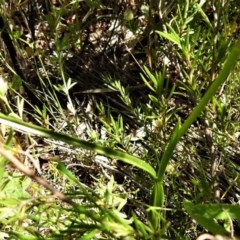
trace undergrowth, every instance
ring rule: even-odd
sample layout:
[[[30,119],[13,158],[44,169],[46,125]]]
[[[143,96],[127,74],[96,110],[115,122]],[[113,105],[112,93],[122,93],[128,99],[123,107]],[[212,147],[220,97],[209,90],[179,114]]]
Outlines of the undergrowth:
[[[0,138],[0,239],[202,239],[237,239],[240,234],[239,179],[239,90],[239,67],[238,58],[240,54],[238,4],[234,1],[199,1],[195,0],[163,1],[43,1],[39,3],[32,1],[0,1],[1,50],[0,55],[0,121],[1,125]]]

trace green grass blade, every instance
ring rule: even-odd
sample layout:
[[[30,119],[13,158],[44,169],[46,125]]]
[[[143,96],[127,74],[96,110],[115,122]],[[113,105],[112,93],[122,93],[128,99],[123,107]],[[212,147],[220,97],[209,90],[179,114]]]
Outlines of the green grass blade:
[[[199,224],[208,230],[215,234],[221,234],[225,235],[230,233],[225,229],[225,228],[215,221],[216,219],[229,220],[230,215],[228,214],[231,210],[233,213],[235,209],[236,215],[239,214],[239,210],[240,210],[239,206],[236,206],[224,204],[199,204],[195,205],[191,202],[186,201],[185,203],[184,201],[184,207],[192,218],[196,220]],[[223,211],[225,207],[226,211]]]
[[[231,51],[224,64],[223,68],[220,72],[218,76],[215,80],[211,85],[205,94],[186,120],[181,127],[180,120],[177,124],[174,131],[172,136],[160,161],[159,167],[157,173],[158,183],[155,183],[156,186],[159,184],[163,184],[164,175],[169,161],[172,156],[177,144],[181,138],[187,131],[191,125],[202,112],[205,108],[208,103],[211,99],[216,93],[219,88],[227,79],[233,70],[236,65],[240,55],[240,37],[237,42],[233,47]],[[152,205],[156,207],[163,207],[164,194],[164,190],[163,186],[159,186],[154,188],[153,193],[152,201]],[[155,223],[156,221],[156,215],[151,215],[150,213],[149,218],[150,222]],[[159,196],[160,199],[157,199],[156,196]],[[200,218],[199,221],[203,221]]]
[[[81,187],[82,188],[83,186],[79,181],[72,173],[72,172],[68,170],[62,162],[59,162],[57,166],[57,168],[68,180],[74,184],[75,184]]]
[[[114,158],[117,160],[120,160],[126,163],[143,170],[151,175],[156,180],[156,173],[152,166],[147,163],[141,159],[132,155],[126,153],[119,150],[115,150],[110,148],[105,147],[99,144],[92,143],[70,136],[52,131],[32,124],[26,123],[16,118],[4,115],[0,113],[0,123],[4,124],[18,130],[22,131],[39,136],[53,139],[64,142],[68,144],[79,148],[83,148],[89,150],[91,150],[99,154]]]
[[[160,164],[157,175],[159,180],[159,181],[163,181],[163,177],[166,169],[166,167],[170,159],[177,144],[181,138],[187,131],[191,125],[202,112],[205,108],[208,103],[211,99],[216,93],[219,88],[227,79],[233,70],[236,65],[240,55],[240,37],[237,42],[233,47],[231,51],[224,64],[223,68],[220,72],[218,76],[201,99],[197,106],[196,106],[180,128],[176,128],[170,141],[166,149],[160,162]]]
[[[164,202],[164,194],[163,183],[158,181],[159,182],[155,182],[153,190],[152,200],[152,205],[155,206],[163,206]],[[149,215],[148,217],[150,221],[153,228],[156,229],[159,227],[160,227],[160,221],[163,216],[161,216],[157,210],[149,211]]]
[[[177,34],[173,29],[174,28],[169,29],[173,32],[169,33],[160,31],[156,31],[156,33],[157,33],[161,36],[169,40],[179,46],[180,49],[182,49],[181,43],[181,39],[180,38]]]
[[[240,207],[239,205],[225,204],[193,204],[192,202],[186,201],[185,200],[184,205],[185,209],[192,215],[197,214],[195,215],[200,215],[206,218],[222,220],[229,220],[229,218],[235,219],[239,221],[240,219]]]

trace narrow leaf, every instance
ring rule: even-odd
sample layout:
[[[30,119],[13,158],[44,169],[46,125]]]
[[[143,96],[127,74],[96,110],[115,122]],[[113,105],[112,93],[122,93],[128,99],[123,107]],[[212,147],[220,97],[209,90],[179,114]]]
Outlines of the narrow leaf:
[[[147,163],[141,159],[132,155],[131,155],[119,150],[115,150],[111,148],[105,147],[99,144],[92,143],[70,136],[52,131],[35,125],[23,122],[23,121],[13,117],[10,117],[0,113],[0,123],[4,124],[18,130],[39,136],[53,139],[67,143],[67,144],[93,151],[99,154],[114,158],[117,160],[120,160],[126,163],[143,170],[151,175],[156,180],[156,173],[152,166]]]
[[[230,233],[226,230],[226,229],[216,222],[217,217],[211,216],[207,216],[212,209],[211,208],[210,204],[208,205],[201,204],[197,205],[195,205],[192,203],[187,201],[185,202],[184,203],[184,207],[191,217],[196,220],[199,224],[208,230],[215,234],[219,234],[226,235]],[[220,210],[220,208],[217,209]]]
[[[180,49],[182,49],[180,38],[175,35],[174,34],[160,31],[156,31],[159,35],[169,40],[179,46]]]

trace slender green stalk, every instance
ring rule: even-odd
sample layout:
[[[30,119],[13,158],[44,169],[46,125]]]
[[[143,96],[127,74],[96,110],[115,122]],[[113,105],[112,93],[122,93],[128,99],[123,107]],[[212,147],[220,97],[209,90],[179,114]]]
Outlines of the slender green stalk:
[[[174,149],[175,149],[177,144],[180,140],[183,135],[185,134],[192,124],[202,112],[208,103],[211,99],[216,93],[219,88],[227,79],[233,70],[236,65],[240,55],[240,37],[237,42],[233,47],[231,51],[224,64],[223,68],[216,79],[211,85],[198,104],[193,110],[189,116],[185,121],[181,127],[180,121],[176,126],[171,139],[168,144],[160,161],[160,164],[157,173],[157,180],[153,189],[152,206],[158,207],[162,208],[164,203],[164,192],[163,181],[167,166],[169,161],[173,154]],[[160,217],[156,214],[149,214],[150,219],[149,219],[153,226],[157,230],[160,226]]]
[[[227,79],[236,65],[240,55],[240,37],[237,42],[233,47],[223,67],[223,68],[216,79],[211,85],[198,104],[193,110],[189,116],[180,128],[176,128],[172,137],[160,161],[159,170],[158,168],[157,176],[159,181],[162,181],[163,179],[166,168],[169,161],[177,144],[181,138],[187,131],[191,125],[200,115],[205,108],[208,103],[211,99],[216,93],[219,88]]]
[[[147,163],[141,159],[132,155],[126,153],[119,150],[115,150],[107,147],[105,147],[99,144],[92,143],[70,136],[52,131],[35,125],[26,123],[17,118],[6,116],[0,113],[0,123],[5,124],[13,128],[32,134],[53,139],[64,142],[71,145],[93,151],[97,153],[117,159],[143,170],[151,175],[156,180],[156,173],[152,166]]]

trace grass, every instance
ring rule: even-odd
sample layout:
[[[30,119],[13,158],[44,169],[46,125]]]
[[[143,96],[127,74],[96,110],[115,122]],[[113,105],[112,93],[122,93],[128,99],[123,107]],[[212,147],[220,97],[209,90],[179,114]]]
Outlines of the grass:
[[[238,32],[238,9],[234,1],[219,1],[215,3],[192,1],[161,2],[158,6],[153,1],[127,5],[117,1],[105,2],[81,1],[61,2],[48,5],[15,3],[11,5],[1,2],[2,35],[0,110],[1,135],[0,206],[0,237],[15,239],[199,239],[206,234],[213,239],[238,239],[239,231],[239,157],[238,137],[239,133],[239,68],[240,42],[237,38]],[[13,45],[8,45],[7,37]]]

